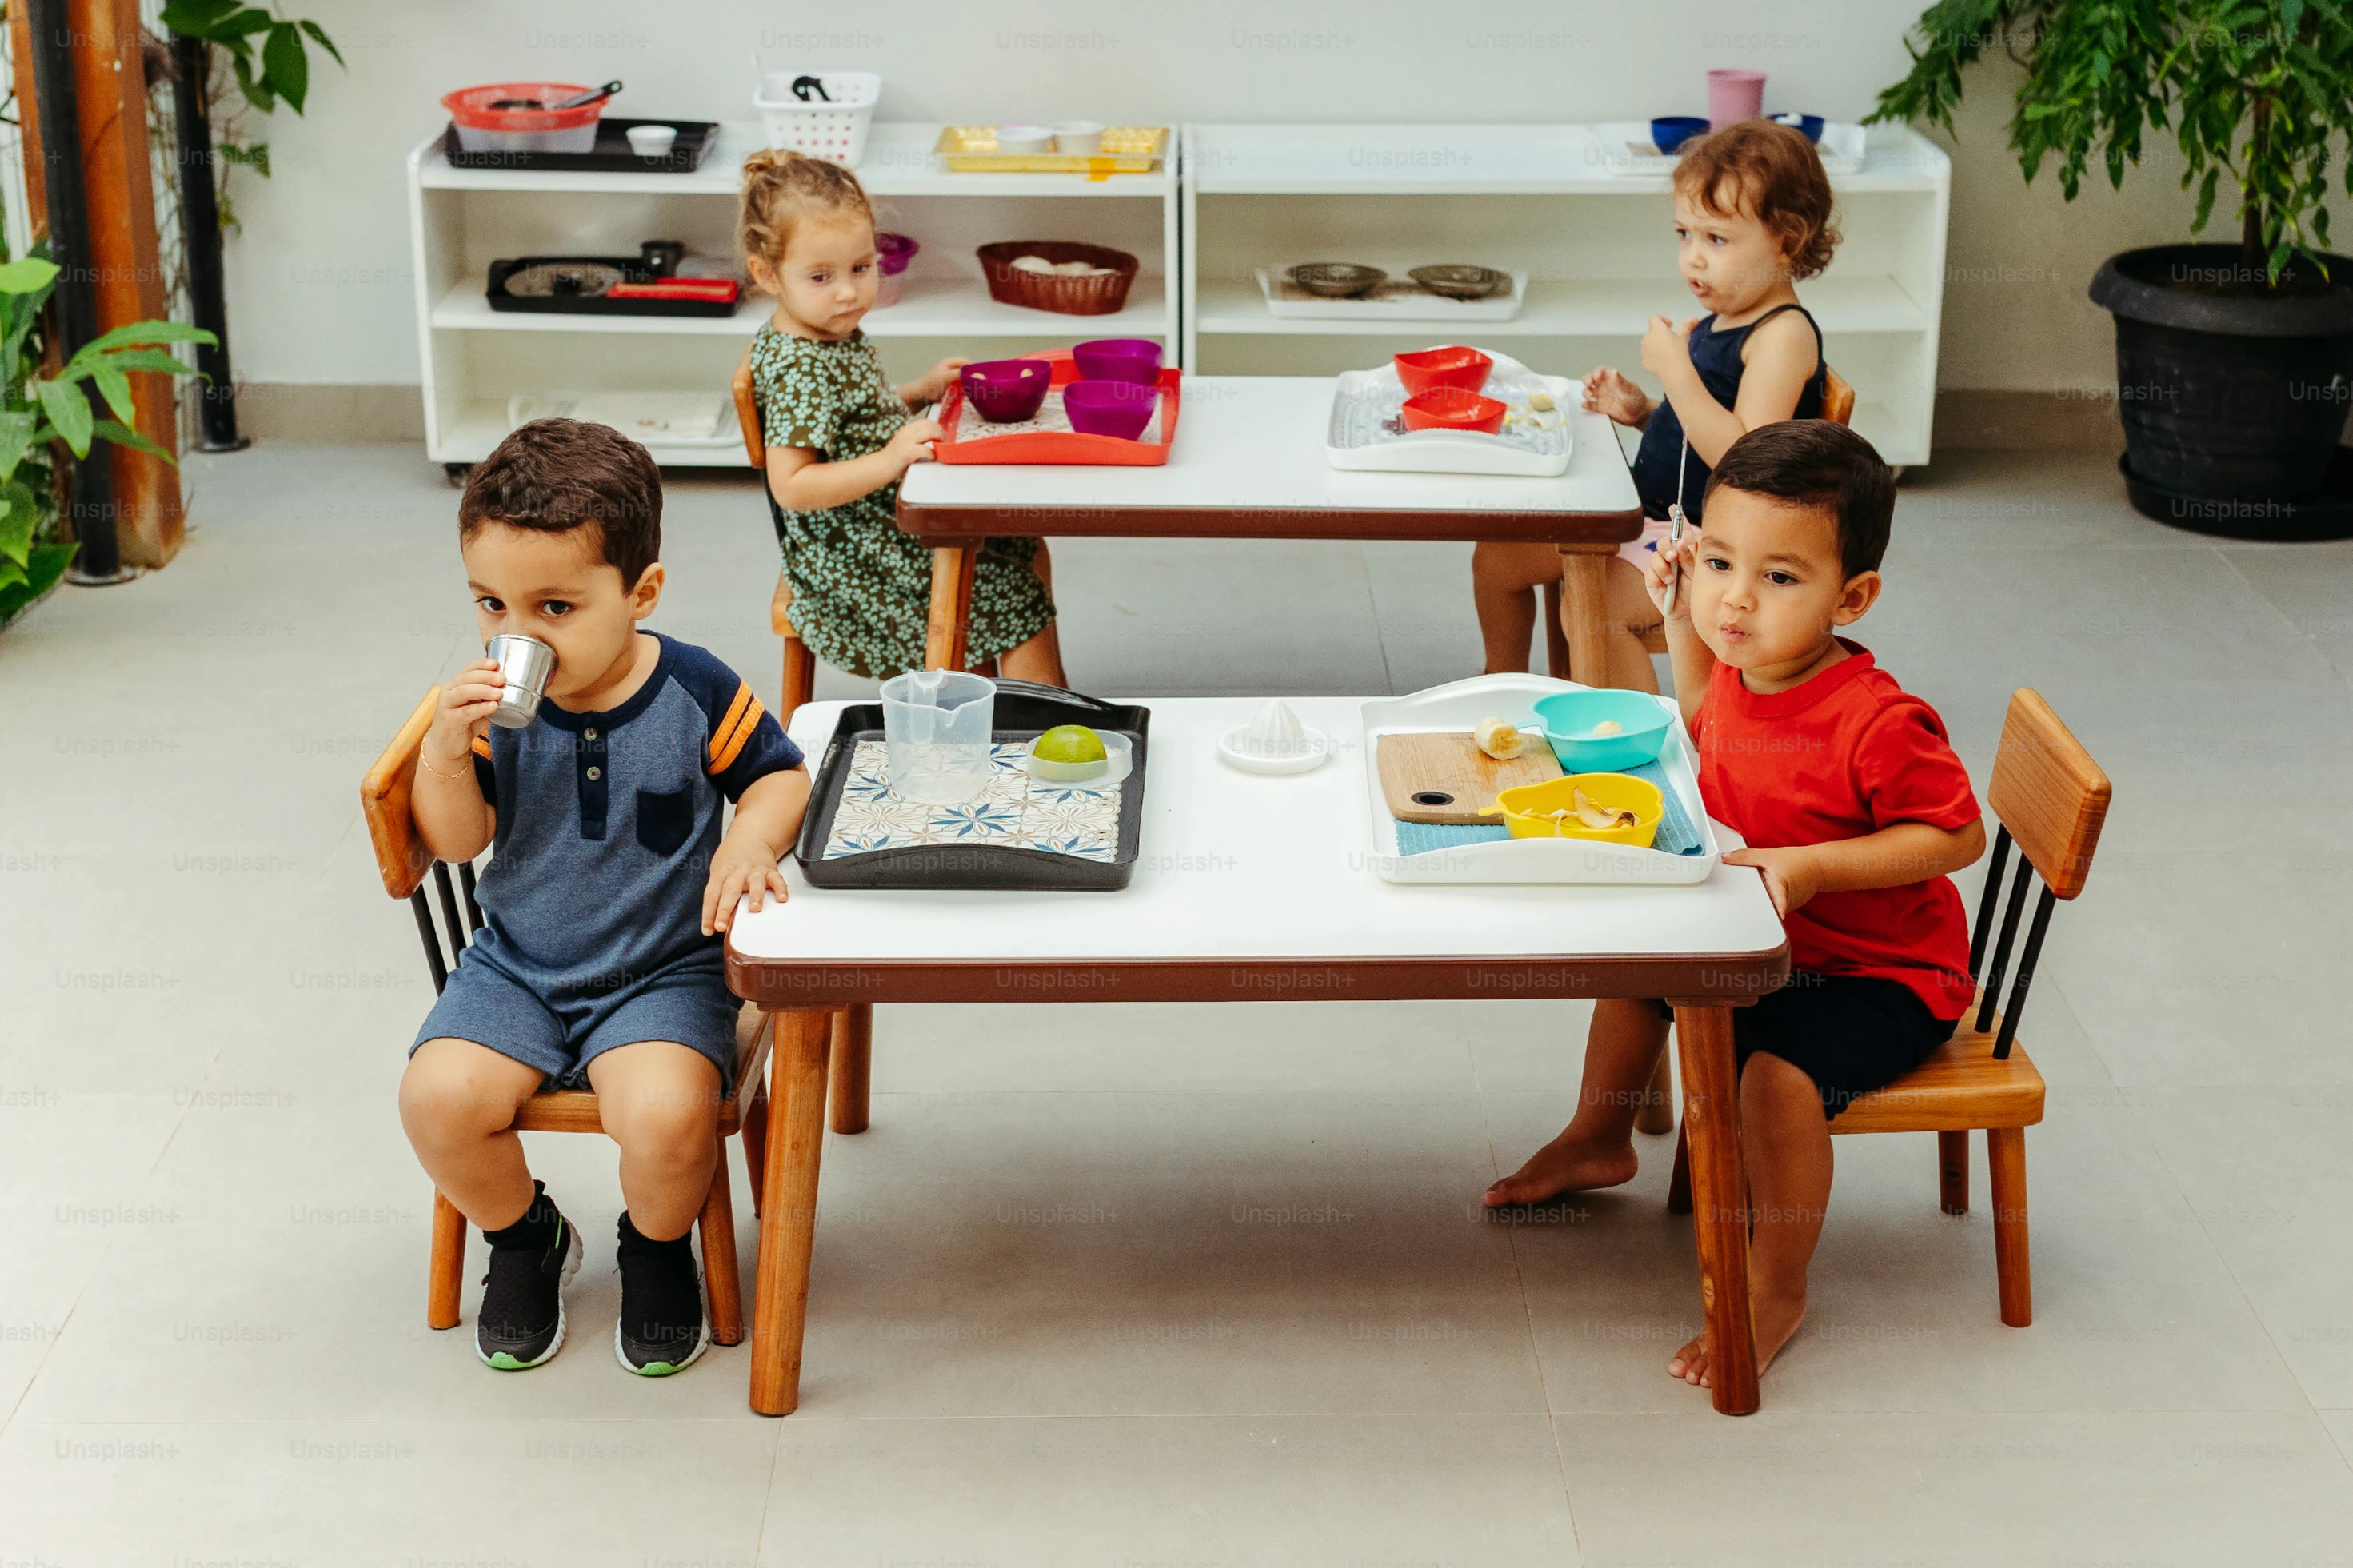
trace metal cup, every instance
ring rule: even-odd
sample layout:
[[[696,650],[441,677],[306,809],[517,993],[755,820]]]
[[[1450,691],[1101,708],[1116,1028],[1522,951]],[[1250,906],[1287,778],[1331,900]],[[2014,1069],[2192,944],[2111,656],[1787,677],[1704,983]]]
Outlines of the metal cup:
[[[491,717],[491,724],[507,729],[527,728],[533,721],[556,660],[552,647],[530,637],[503,634],[491,638],[486,648],[487,657],[496,660],[505,682],[498,706]]]

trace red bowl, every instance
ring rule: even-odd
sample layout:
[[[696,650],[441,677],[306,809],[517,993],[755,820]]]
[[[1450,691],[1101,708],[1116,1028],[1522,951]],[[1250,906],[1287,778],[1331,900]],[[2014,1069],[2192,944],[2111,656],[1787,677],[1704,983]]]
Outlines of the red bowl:
[[[1475,394],[1482,387],[1493,368],[1493,360],[1478,350],[1463,346],[1451,346],[1393,355],[1394,368],[1409,395],[1419,395],[1440,387],[1451,387]]]
[[[1157,386],[1115,380],[1084,380],[1067,383],[1061,388],[1064,412],[1073,431],[1083,434],[1107,436],[1125,440],[1138,440],[1159,402]]]
[[[1438,429],[1493,434],[1499,432],[1508,411],[1506,404],[1459,387],[1440,386],[1407,399],[1401,412],[1407,430]]]
[[[1051,363],[1042,359],[1026,357],[969,363],[960,368],[958,375],[966,397],[984,420],[994,423],[1018,423],[1034,417],[1042,405],[1051,380]]]

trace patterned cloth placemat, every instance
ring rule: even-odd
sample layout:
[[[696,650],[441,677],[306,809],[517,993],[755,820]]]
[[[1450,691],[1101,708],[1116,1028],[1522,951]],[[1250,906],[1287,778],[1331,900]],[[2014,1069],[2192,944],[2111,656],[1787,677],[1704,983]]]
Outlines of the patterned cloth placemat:
[[[886,777],[886,742],[878,739],[857,741],[823,852],[826,859],[918,845],[959,844],[1035,849],[1108,862],[1117,856],[1124,782],[1108,785],[1055,784],[1031,777],[1026,766],[1029,742],[995,742],[992,746],[992,773],[980,796],[953,805],[928,805],[904,800],[892,791]]]
[[[1648,782],[1660,789],[1664,802],[1661,824],[1651,847],[1665,853],[1688,856],[1703,852],[1704,839],[1685,813],[1678,795],[1667,779],[1662,764],[1654,762],[1635,768],[1614,770]],[[1493,825],[1457,825],[1395,821],[1400,856],[1409,856],[1506,839],[1510,837],[1509,828],[1499,821]]]

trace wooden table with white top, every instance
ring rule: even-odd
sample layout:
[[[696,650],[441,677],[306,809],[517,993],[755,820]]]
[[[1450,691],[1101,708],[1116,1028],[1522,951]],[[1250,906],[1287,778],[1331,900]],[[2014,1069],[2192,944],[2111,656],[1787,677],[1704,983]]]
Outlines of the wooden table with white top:
[[[1641,504],[1609,420],[1570,404],[1571,457],[1567,472],[1552,478],[1338,470],[1326,461],[1325,438],[1336,382],[1333,377],[1187,376],[1169,460],[1160,466],[916,463],[902,479],[896,505],[899,527],[934,547],[926,655],[929,667],[962,668],[977,548],[988,537],[1131,537],[1535,542],[1556,543],[1563,552],[1572,669],[1606,670],[1605,560],[1641,532]]]
[[[1789,970],[1783,929],[1754,870],[1719,866],[1704,882],[1679,886],[1392,885],[1374,871],[1361,699],[1301,698],[1292,703],[1303,723],[1335,736],[1340,754],[1312,773],[1273,777],[1239,773],[1217,758],[1215,737],[1248,721],[1261,699],[1152,700],[1139,857],[1130,887],[1116,893],[814,889],[789,859],[790,901],[739,913],[725,945],[730,986],[776,1016],[753,1331],[752,1408],[783,1415],[797,1406],[833,1011],[859,1004],[1234,1001],[1663,997],[1675,1006],[1704,1300],[1715,1347],[1715,1407],[1736,1415],[1757,1408],[1730,1009],[1778,986]],[[821,756],[845,704],[827,700],[800,707],[790,728],[804,751]],[[1219,877],[1168,871],[1169,858],[1215,848]]]

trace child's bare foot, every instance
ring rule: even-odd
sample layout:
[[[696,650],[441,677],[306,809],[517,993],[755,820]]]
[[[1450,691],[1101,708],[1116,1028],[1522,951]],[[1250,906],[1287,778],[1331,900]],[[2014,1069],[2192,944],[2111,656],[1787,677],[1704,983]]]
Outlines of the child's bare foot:
[[[1637,1173],[1638,1156],[1630,1144],[1596,1145],[1570,1139],[1567,1131],[1535,1153],[1517,1172],[1493,1184],[1482,1198],[1487,1207],[1537,1204],[1565,1193],[1611,1187],[1630,1182]]]
[[[1794,1335],[1805,1314],[1806,1300],[1802,1292],[1792,1298],[1757,1295],[1752,1298],[1752,1319],[1756,1339],[1757,1370],[1760,1376]],[[1670,1375],[1699,1387],[1711,1387],[1712,1353],[1707,1331],[1704,1330],[1672,1357],[1667,1367]]]

